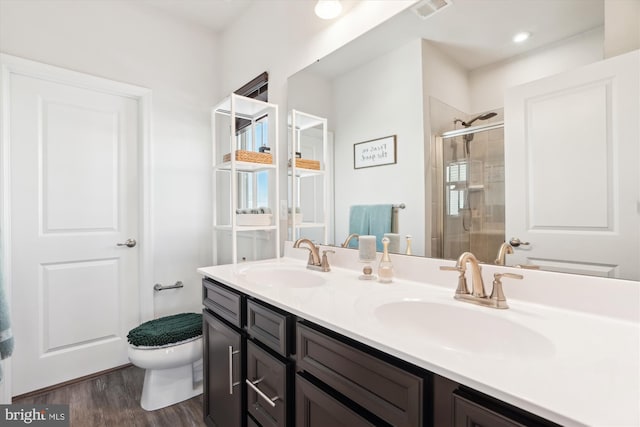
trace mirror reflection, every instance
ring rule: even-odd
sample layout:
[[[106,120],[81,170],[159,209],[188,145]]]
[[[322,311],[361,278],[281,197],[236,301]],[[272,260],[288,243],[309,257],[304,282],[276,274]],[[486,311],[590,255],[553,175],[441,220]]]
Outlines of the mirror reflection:
[[[413,255],[455,259],[462,251],[472,251],[482,262],[493,263],[503,242],[511,242],[515,253],[506,255],[506,265],[535,264],[545,269],[639,280],[638,267],[621,267],[622,261],[606,256],[613,246],[624,246],[626,260],[640,257],[637,203],[638,185],[637,166],[625,167],[608,153],[614,147],[637,161],[637,114],[626,124],[636,131],[619,131],[630,137],[625,148],[617,138],[600,133],[594,124],[578,150],[558,149],[559,145],[576,148],[575,135],[585,135],[584,121],[576,118],[587,117],[590,124],[609,119],[607,97],[625,89],[605,87],[599,95],[588,93],[546,104],[530,101],[548,96],[531,94],[535,85],[548,80],[557,87],[544,91],[570,92],[582,77],[575,73],[624,52],[605,36],[605,12],[610,13],[616,2],[597,0],[571,0],[541,3],[535,1],[459,0],[424,18],[411,8],[288,79],[289,107],[328,118],[330,161],[333,171],[327,181],[333,197],[328,242],[339,245],[351,234],[350,213],[355,205],[404,205],[397,218],[397,232],[402,240],[411,235]],[[354,165],[355,145],[393,135],[396,139],[396,162],[358,169]],[[583,235],[581,246],[594,246],[600,251],[585,263],[571,257],[575,249],[562,243],[564,235]],[[562,125],[564,130],[552,132],[527,157],[518,151],[528,138],[542,138],[542,130]],[[539,128],[522,127],[520,105],[528,106],[527,114],[535,114]],[[615,187],[624,181],[632,183],[624,189],[628,200],[613,207]],[[552,192],[542,191],[545,174],[557,180]],[[522,30],[530,33],[529,40],[513,44],[511,37]],[[638,111],[637,84],[626,89],[636,95],[629,107]],[[518,229],[515,218],[530,221]],[[604,156],[587,154],[590,146]],[[556,252],[539,252],[552,245]],[[637,26],[629,32],[637,40]],[[522,183],[518,174],[529,173]],[[514,197],[521,192],[529,199]],[[579,87],[593,87],[590,81]],[[571,182],[572,188],[558,183]],[[622,231],[621,223],[631,224]],[[611,238],[603,243],[602,234]]]

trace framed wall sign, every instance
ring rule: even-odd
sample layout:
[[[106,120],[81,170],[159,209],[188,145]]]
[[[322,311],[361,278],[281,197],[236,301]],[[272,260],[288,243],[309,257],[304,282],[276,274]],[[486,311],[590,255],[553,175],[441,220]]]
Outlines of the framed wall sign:
[[[378,166],[392,164],[396,164],[396,135],[390,136],[354,144],[354,169]]]

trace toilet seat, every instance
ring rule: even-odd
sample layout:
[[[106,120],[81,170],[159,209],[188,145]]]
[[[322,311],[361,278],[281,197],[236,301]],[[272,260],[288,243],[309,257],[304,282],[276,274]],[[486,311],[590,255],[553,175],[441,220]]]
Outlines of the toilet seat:
[[[136,366],[146,369],[167,369],[182,365],[190,364],[202,358],[202,335],[186,342],[177,343],[172,345],[167,345],[159,347],[138,347],[130,345],[128,353],[129,359]]]
[[[135,349],[144,350],[152,350],[171,347],[177,346],[183,344],[200,339],[202,338],[202,334],[194,337],[180,341],[175,342],[162,345],[152,346],[139,346],[131,344],[128,344]]]

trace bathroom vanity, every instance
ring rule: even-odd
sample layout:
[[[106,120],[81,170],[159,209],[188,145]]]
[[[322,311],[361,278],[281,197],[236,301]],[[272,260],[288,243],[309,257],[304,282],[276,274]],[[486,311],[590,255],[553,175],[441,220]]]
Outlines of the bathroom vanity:
[[[428,284],[399,279],[388,285],[357,280],[358,272],[349,258],[355,251],[337,251],[331,273],[307,271],[304,251],[288,248],[289,257],[274,260],[203,268],[198,271],[203,275],[205,370],[204,405],[206,423],[217,426],[470,426],[636,425],[638,421],[638,378],[632,378],[638,371],[638,322],[542,306],[519,300],[515,287],[504,286],[507,299],[513,294],[509,310],[493,310],[452,300],[456,278],[436,268],[446,262],[409,257],[395,257],[397,274],[421,270],[430,279]]]

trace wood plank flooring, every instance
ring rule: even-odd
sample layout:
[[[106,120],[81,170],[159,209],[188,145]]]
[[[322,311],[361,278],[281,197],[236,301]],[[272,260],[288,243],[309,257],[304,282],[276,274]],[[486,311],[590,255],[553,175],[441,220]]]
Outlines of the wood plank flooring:
[[[123,369],[110,372],[104,375],[58,388],[36,395],[12,401],[16,404],[70,404],[70,427],[205,427],[202,410],[202,395],[169,407],[150,412],[143,410],[140,406],[140,397],[144,376],[144,370],[134,366],[130,366]]]

